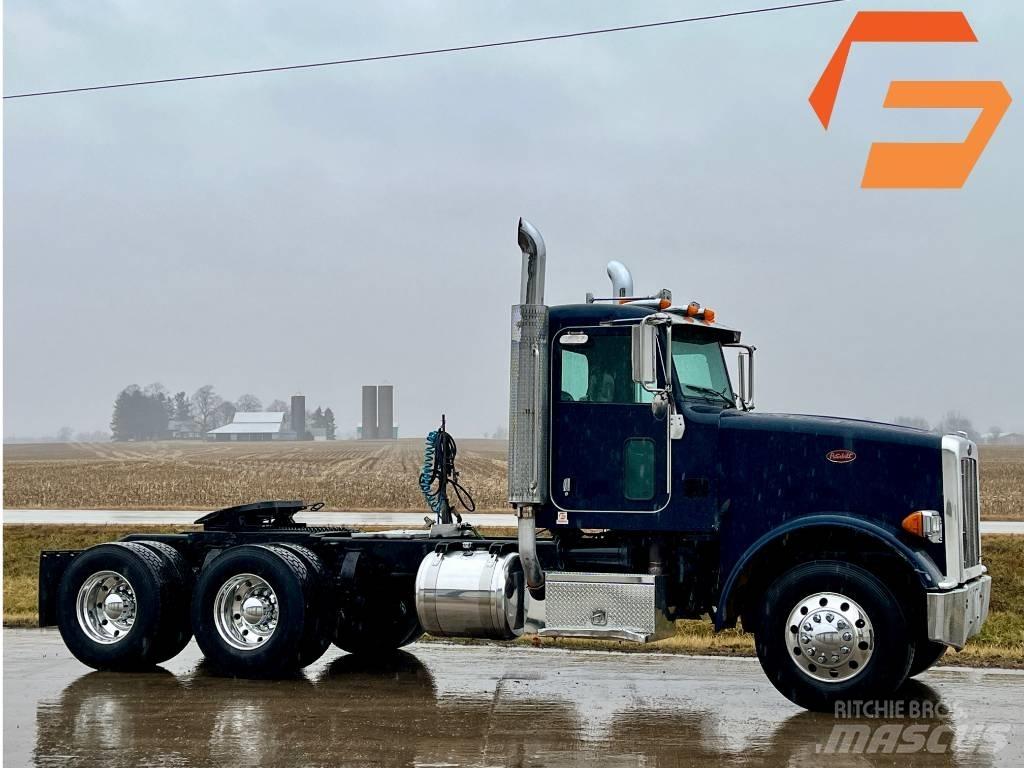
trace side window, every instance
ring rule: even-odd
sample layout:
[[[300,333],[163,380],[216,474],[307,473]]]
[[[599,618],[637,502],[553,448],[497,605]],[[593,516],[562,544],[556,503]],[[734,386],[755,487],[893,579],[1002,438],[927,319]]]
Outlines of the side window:
[[[569,336],[575,340],[570,343],[560,342],[560,401],[567,402],[620,403],[650,403],[653,396],[632,380],[630,353],[630,336],[624,333],[584,334],[575,333]]]
[[[561,352],[561,401],[578,401],[586,398],[589,376],[589,368],[587,355],[563,348]]]

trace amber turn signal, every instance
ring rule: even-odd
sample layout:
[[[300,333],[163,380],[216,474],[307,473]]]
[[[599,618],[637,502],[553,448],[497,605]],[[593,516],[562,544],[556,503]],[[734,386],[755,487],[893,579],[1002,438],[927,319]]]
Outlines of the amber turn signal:
[[[902,520],[902,527],[905,531],[935,543],[942,543],[942,520],[939,512],[930,510],[915,511]]]

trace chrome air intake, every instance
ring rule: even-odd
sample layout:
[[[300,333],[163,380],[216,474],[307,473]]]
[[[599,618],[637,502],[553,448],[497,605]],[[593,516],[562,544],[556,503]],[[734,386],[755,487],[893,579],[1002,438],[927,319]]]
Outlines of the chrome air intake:
[[[607,273],[612,283],[612,296],[616,298],[623,297],[634,297],[634,287],[632,275],[627,267],[622,263],[615,260],[607,262]]]

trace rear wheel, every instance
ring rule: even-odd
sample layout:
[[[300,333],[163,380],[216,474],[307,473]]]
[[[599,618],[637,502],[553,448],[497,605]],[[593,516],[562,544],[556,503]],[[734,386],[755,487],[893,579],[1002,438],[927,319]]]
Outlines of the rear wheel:
[[[314,551],[302,545],[287,543],[280,543],[275,546],[291,552],[300,558],[309,571],[311,582],[313,615],[306,628],[300,652],[300,665],[306,666],[320,659],[331,644],[330,618],[330,601],[326,591],[326,573],[322,561]]]
[[[338,613],[338,622],[334,635],[334,643],[343,650],[364,655],[379,655],[388,654],[417,640],[423,633],[415,608],[412,595],[405,597],[393,594],[376,595],[359,607]]]
[[[157,636],[156,641],[158,647],[155,653],[158,663],[174,657],[187,645],[192,636],[190,609],[193,575],[189,565],[177,550],[163,542],[143,540],[136,543],[153,551],[160,557],[164,573],[163,578],[169,593],[169,604],[164,626]]]
[[[155,552],[135,542],[115,542],[92,547],[75,558],[62,578],[58,591],[57,622],[63,640],[73,655],[86,665],[99,669],[134,670],[150,667],[166,659],[169,647],[164,637],[175,617],[175,599],[166,566]]]
[[[876,577],[860,567],[837,561],[819,561],[797,566],[781,576],[766,592],[761,605],[756,641],[757,655],[768,678],[781,693],[796,704],[812,710],[828,711],[840,700],[878,698],[892,694],[906,679],[914,654],[907,621],[896,596]]]
[[[240,677],[275,677],[293,673],[304,665],[303,652],[311,626],[316,625],[313,582],[307,567],[295,553],[273,545],[244,545],[230,549],[215,559],[200,575],[192,601],[192,622],[197,642],[207,658],[220,671]]]

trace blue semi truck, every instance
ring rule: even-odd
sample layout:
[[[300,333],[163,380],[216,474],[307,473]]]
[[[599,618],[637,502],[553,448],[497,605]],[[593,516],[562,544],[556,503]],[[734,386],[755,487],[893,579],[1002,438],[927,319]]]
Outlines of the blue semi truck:
[[[539,231],[521,219],[517,233],[523,261],[519,303],[512,308],[508,491],[519,531],[515,538],[482,536],[454,510],[447,493],[457,482],[454,442],[443,429],[427,438],[428,465],[421,480],[434,517],[422,531],[361,532],[339,527],[312,528],[294,519],[306,507],[301,501],[266,501],[220,510],[198,520],[203,530],[161,535],[139,534],[81,551],[46,551],[41,556],[39,602],[41,625],[57,625],[69,649],[86,665],[115,670],[148,668],[177,654],[193,636],[212,665],[232,676],[263,677],[289,674],[319,658],[332,643],[351,653],[390,653],[423,635],[509,639],[526,634],[647,642],[672,634],[675,619],[710,616],[717,630],[738,624],[755,636],[758,657],[769,680],[785,697],[809,709],[829,709],[838,700],[880,698],[933,665],[949,645],[960,649],[987,619],[991,582],[980,554],[977,446],[967,438],[850,419],[753,412],[754,348],[699,304],[675,305],[668,290],[638,297],[624,265],[609,263],[610,295],[563,306],[544,305],[545,247]],[[725,365],[727,353],[738,355],[736,382]]]

